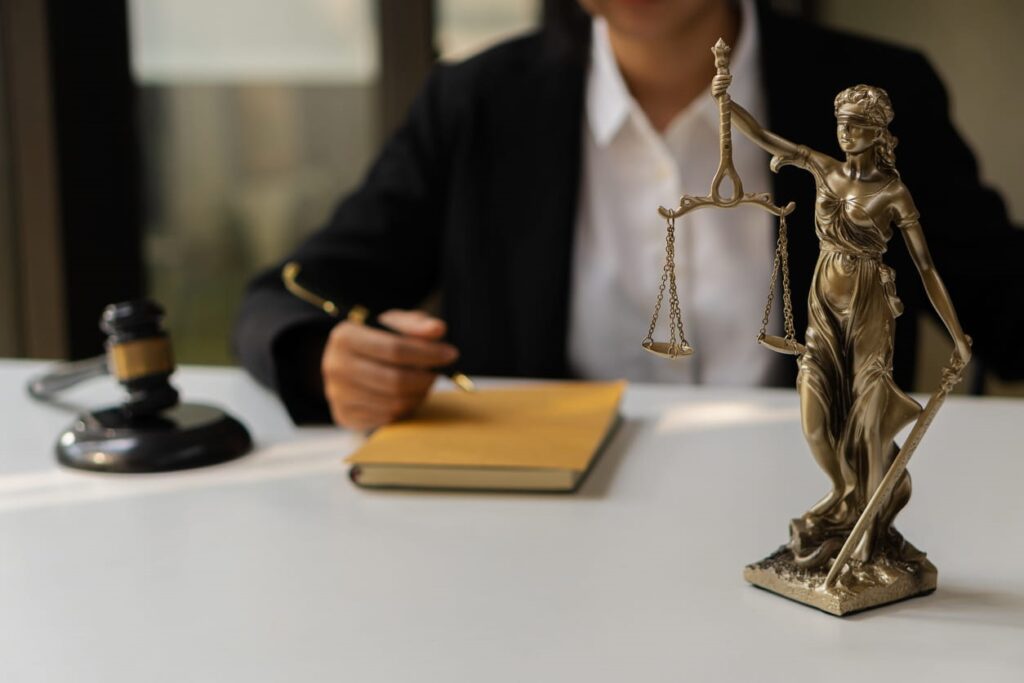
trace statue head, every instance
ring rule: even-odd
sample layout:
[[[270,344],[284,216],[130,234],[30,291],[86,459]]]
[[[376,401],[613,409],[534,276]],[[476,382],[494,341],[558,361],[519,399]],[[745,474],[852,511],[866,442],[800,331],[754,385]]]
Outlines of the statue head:
[[[887,128],[895,115],[888,94],[881,88],[865,85],[856,85],[841,91],[834,100],[834,107],[837,120],[837,137],[841,148],[848,154],[860,153],[872,148],[875,150],[877,164],[881,169],[896,173],[894,150],[898,140]]]

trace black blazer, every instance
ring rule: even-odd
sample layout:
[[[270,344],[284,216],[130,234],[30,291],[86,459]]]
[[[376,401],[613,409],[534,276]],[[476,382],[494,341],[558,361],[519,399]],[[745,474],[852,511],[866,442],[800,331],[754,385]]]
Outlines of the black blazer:
[[[460,365],[469,373],[500,376],[565,377],[571,253],[579,186],[586,64],[539,34],[505,43],[461,64],[437,66],[413,106],[406,122],[388,142],[359,189],[341,203],[326,226],[288,257],[302,262],[307,282],[343,303],[361,303],[379,311],[391,307],[415,307],[439,288],[450,341],[462,350]],[[1013,271],[1024,255],[1024,232],[1011,227],[999,196],[980,185],[974,158],[951,124],[946,93],[924,58],[915,53],[760,12],[763,74],[771,129],[788,139],[838,156],[832,102],[839,90],[861,82],[883,87],[892,97],[896,115],[891,129],[901,141],[896,150],[897,167],[914,196],[933,257],[957,307],[964,329],[975,338],[975,351],[1003,378],[1024,377],[1024,358],[1015,345],[1024,333],[1024,285]],[[263,383],[278,390],[296,421],[328,420],[329,414],[316,386],[319,356],[332,320],[284,292],[276,268],[256,278],[245,295],[235,333],[235,348],[243,364]],[[776,203],[798,202],[790,223],[791,272],[798,332],[806,327],[805,303],[819,247],[813,229],[814,182],[800,169],[786,168],[773,178]],[[899,272],[898,290],[907,310],[897,325],[895,369],[899,383],[907,387],[913,374],[917,314],[931,308],[901,237],[894,237],[885,260]]]

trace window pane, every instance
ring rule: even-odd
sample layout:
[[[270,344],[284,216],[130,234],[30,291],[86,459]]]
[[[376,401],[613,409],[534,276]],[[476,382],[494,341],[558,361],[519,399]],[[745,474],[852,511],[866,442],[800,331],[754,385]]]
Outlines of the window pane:
[[[447,60],[462,59],[505,39],[539,27],[541,12],[541,0],[437,0],[437,43],[442,59]]]
[[[376,150],[377,129],[378,45],[374,0],[130,0],[132,65],[141,90],[141,124],[146,192],[145,255],[150,294],[168,309],[167,321],[179,361],[191,363],[230,363],[229,334],[245,283],[255,272],[280,260],[300,239],[324,223],[336,200],[358,182]]]
[[[133,70],[142,83],[178,83],[184,81],[286,81],[369,82],[375,77],[377,69],[377,40],[374,25],[374,0],[368,0],[207,0],[129,0]]]

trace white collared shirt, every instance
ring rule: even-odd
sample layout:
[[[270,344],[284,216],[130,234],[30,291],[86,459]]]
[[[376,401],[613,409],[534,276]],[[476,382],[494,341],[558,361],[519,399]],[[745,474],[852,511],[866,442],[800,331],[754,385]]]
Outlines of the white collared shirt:
[[[573,257],[568,344],[569,362],[575,374],[588,378],[625,378],[635,381],[754,385],[767,384],[779,370],[779,357],[755,343],[764,311],[775,246],[775,216],[755,207],[695,210],[676,220],[676,271],[686,336],[696,353],[682,360],[669,360],[644,352],[640,345],[649,328],[665,258],[666,221],[657,214],[658,205],[675,209],[682,194],[707,195],[719,161],[719,111],[709,91],[677,115],[661,135],[656,131],[629,92],[613,54],[604,19],[593,20],[592,50],[586,92],[582,169]],[[741,31],[731,55],[731,97],[764,122],[765,104],[760,77],[758,28],[751,4],[743,1]],[[769,157],[733,127],[733,162],[747,192],[770,192]],[[654,340],[668,340],[669,302],[667,287]],[[768,331],[779,335],[782,317],[777,304]],[[732,194],[728,180],[722,186],[723,196]]]

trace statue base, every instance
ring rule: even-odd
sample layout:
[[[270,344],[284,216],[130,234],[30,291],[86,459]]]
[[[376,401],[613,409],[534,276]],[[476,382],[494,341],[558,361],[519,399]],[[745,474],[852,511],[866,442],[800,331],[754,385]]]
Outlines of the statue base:
[[[823,585],[831,563],[814,569],[802,569],[793,562],[793,553],[785,546],[763,560],[747,566],[744,570],[744,578],[753,585],[836,616],[843,616],[934,592],[937,584],[937,569],[923,554],[912,560],[892,559],[882,555],[868,564],[851,560],[833,587],[825,591]]]

